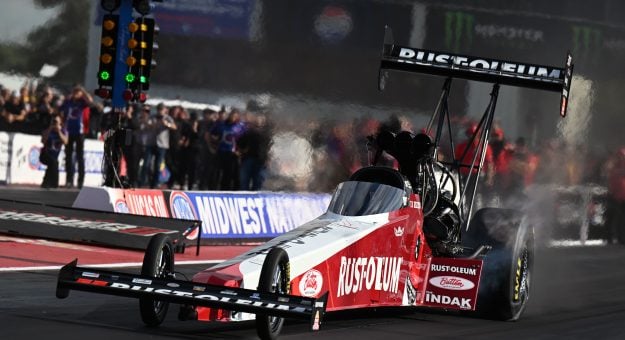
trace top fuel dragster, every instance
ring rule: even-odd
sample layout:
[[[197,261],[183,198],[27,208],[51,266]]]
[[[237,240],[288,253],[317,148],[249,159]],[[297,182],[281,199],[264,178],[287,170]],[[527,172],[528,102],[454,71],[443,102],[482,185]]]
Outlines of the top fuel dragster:
[[[325,313],[334,311],[385,306],[413,306],[472,311],[485,317],[503,320],[517,320],[521,315],[529,299],[533,253],[533,229],[520,212],[506,209],[486,208],[471,212],[483,164],[500,84],[562,92],[560,114],[565,116],[573,65],[569,54],[564,68],[536,65],[445,53],[395,45],[390,31],[387,27],[380,64],[379,88],[384,89],[391,71],[427,73],[446,77],[439,101],[425,132],[416,135],[406,131],[394,134],[385,130],[369,139],[372,164],[357,171],[337,187],[326,214],[241,255],[198,273],[189,281],[177,279],[174,270],[174,253],[171,240],[166,235],[156,234],[147,248],[140,275],[77,267],[77,260],[63,267],[58,275],[57,296],[65,299],[71,289],[138,298],[142,319],[148,325],[155,326],[162,323],[170,303],[181,304],[179,319],[234,321],[254,319],[259,337],[271,340],[279,335],[285,318],[301,318],[309,320],[311,329],[319,330]],[[447,102],[453,77],[493,83],[490,101],[472,137],[476,147],[462,155],[453,154],[454,146]],[[447,162],[439,161],[438,154],[444,130],[449,131],[452,154]],[[399,170],[376,165],[384,151],[399,163]]]

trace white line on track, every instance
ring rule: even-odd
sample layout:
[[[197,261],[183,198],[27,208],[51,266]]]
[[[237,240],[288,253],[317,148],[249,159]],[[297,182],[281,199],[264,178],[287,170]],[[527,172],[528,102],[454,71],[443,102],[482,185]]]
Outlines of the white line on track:
[[[58,270],[62,268],[61,264],[56,266],[42,266],[20,267],[10,267],[0,268],[0,272],[10,272],[33,271],[41,271]],[[85,265],[80,265],[80,267],[89,268],[118,268],[135,267],[139,267],[143,264],[139,262],[130,262],[128,263],[97,264]],[[186,261],[176,261],[174,265],[186,265],[209,264],[217,264],[222,262],[226,260],[190,260]]]

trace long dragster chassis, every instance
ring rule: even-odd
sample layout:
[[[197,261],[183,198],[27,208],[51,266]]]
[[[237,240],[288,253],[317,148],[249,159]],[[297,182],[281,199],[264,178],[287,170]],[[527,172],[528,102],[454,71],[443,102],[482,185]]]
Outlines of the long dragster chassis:
[[[534,255],[534,226],[523,210],[484,207],[473,212],[473,205],[487,149],[500,85],[520,86],[561,92],[560,114],[565,117],[573,71],[572,57],[568,54],[563,68],[451,54],[395,45],[391,31],[387,28],[381,56],[378,84],[381,91],[386,85],[390,71],[426,73],[446,77],[440,98],[424,133],[380,131],[377,135],[368,137],[371,165],[358,170],[337,187],[326,211],[323,215],[238,256],[196,273],[190,281],[176,280],[173,242],[164,233],[153,236],[146,250],[140,275],[130,274],[77,267],[77,259],[63,267],[58,276],[57,297],[66,298],[70,289],[138,298],[141,318],[148,326],[157,326],[164,321],[170,303],[181,304],[179,319],[186,320],[235,322],[255,319],[257,334],[262,339],[276,339],[282,330],[285,318],[308,319],[312,330],[319,330],[325,312],[384,307],[425,307],[472,312],[487,318],[509,321],[520,319],[529,299]],[[448,102],[453,77],[494,83],[489,103],[465,147],[456,154]],[[376,165],[383,153],[395,157],[399,169]],[[441,139],[444,134],[449,138],[450,156],[442,159]]]
[[[68,297],[70,290],[76,290],[135,298],[149,298],[159,301],[169,302],[183,305],[213,307],[252,313],[269,314],[275,316],[310,320],[311,330],[318,330],[325,311],[327,293],[317,299],[291,295],[263,292],[256,290],[220,286],[180,280],[172,278],[157,278],[148,276],[77,267],[77,259],[61,268],[58,278],[56,296],[61,299]]]

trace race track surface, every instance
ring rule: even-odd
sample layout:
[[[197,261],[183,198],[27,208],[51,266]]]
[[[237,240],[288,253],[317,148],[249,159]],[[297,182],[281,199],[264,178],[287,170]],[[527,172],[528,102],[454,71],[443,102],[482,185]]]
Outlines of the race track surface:
[[[462,315],[450,315],[406,309],[390,309],[361,311],[353,313],[330,314],[318,333],[307,332],[307,323],[288,320],[281,339],[369,339],[460,338],[529,339],[563,338],[572,339],[625,339],[625,246],[606,246],[601,247],[577,247],[537,250],[531,300],[523,318],[517,322],[502,322],[483,320]],[[40,271],[0,272],[0,339],[39,339],[43,337],[58,339],[243,339],[256,337],[253,323],[215,324],[176,320],[177,309],[173,305],[167,319],[161,327],[152,329],[143,326],[139,314],[137,300],[71,291],[70,297],[61,301],[55,297],[56,270]],[[207,265],[187,265],[177,267],[180,271],[190,276]],[[8,193],[2,187],[0,197]],[[123,270],[138,271],[137,267]]]

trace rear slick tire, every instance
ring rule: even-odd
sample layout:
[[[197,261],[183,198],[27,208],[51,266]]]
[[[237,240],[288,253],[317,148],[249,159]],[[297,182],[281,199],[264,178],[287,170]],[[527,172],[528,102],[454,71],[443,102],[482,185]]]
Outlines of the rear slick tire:
[[[515,321],[520,318],[529,300],[531,283],[534,252],[534,235],[533,228],[525,223],[520,213],[514,210],[491,208],[485,208],[476,212],[465,238],[466,244],[471,247],[478,247],[482,245],[489,245],[493,247],[484,258],[477,302],[477,314],[481,317],[495,320],[510,321]]]
[[[150,240],[144,256],[141,272],[142,275],[157,278],[169,278],[174,271],[174,249],[171,239],[165,234],[156,234]],[[141,319],[148,326],[155,327],[161,324],[164,320],[167,314],[169,302],[158,301],[150,298],[143,297],[139,299]]]
[[[285,250],[278,248],[272,248],[267,255],[263,263],[259,280],[258,291],[275,293],[288,294],[290,289],[289,257]],[[258,313],[256,316],[256,327],[259,338],[263,340],[273,340],[277,339],[283,327],[284,322],[284,318]]]

